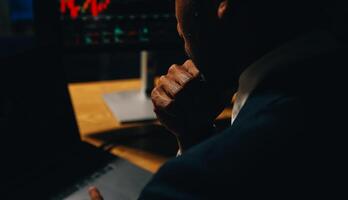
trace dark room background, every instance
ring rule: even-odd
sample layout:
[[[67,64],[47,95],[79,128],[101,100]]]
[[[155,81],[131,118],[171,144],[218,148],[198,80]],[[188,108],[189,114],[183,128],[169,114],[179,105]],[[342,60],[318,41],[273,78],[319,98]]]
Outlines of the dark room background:
[[[116,47],[109,47],[107,48],[91,49],[81,48],[78,50],[67,49],[63,51],[63,65],[66,69],[69,82],[80,82],[136,78],[140,76],[140,48],[130,48],[126,50],[121,50]],[[34,35],[35,28],[34,23],[34,15],[33,11],[32,0],[0,0],[0,56],[6,56],[29,50],[35,46]],[[180,43],[177,48],[167,48],[164,50],[156,50],[158,61],[156,74],[163,74],[172,63],[182,63],[185,59],[185,55]]]

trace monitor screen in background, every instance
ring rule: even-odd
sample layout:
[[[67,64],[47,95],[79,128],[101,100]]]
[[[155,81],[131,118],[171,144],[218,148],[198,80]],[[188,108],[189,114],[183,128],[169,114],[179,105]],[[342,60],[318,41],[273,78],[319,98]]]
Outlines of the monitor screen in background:
[[[12,34],[15,35],[32,35],[33,33],[33,4],[32,0],[9,0],[9,5],[10,17],[12,29]]]
[[[33,9],[32,0],[10,0],[10,15],[11,19],[13,22],[20,21],[32,21],[33,19]]]
[[[174,5],[172,0],[59,0],[59,5],[60,17],[63,42],[65,46],[72,47],[88,47],[102,46],[133,47],[164,46],[174,44],[178,44],[179,40],[176,31],[176,21],[174,11]]]

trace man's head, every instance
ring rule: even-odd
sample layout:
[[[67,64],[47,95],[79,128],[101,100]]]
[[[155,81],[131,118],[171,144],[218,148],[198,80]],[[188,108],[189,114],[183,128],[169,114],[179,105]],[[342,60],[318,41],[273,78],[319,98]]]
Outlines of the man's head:
[[[185,42],[185,49],[187,53],[190,57],[193,57],[192,52],[193,48],[195,48],[196,44],[200,42],[199,40],[203,35],[204,31],[202,30],[203,26],[209,27],[209,31],[214,28],[217,28],[218,20],[215,18],[217,17],[215,11],[219,5],[217,1],[208,1],[202,0],[204,1],[190,0],[176,0],[176,6],[177,28],[179,34]],[[209,4],[209,6],[215,6],[211,9],[207,9]]]
[[[178,22],[178,31],[185,43],[185,48],[188,55],[195,63],[201,71],[208,79],[223,82],[226,86],[226,81],[234,81],[239,75],[242,70],[258,58],[279,45],[301,33],[307,31],[326,23],[321,11],[321,0],[285,0],[281,1],[277,0],[176,0],[176,14]]]

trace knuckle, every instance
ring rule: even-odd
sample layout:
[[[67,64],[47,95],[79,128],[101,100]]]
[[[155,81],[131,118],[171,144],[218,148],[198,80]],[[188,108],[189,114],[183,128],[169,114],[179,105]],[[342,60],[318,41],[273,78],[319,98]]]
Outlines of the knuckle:
[[[184,65],[187,70],[190,74],[195,77],[199,75],[200,72],[199,71],[195,65],[192,60],[188,60],[186,61],[185,61]]]
[[[178,65],[174,64],[170,66],[168,70],[168,74],[171,74],[176,72]]]
[[[192,61],[193,60],[188,59],[190,60],[186,60],[184,63],[184,65],[189,66],[193,64]]]
[[[163,99],[159,98],[155,103],[155,108],[159,110],[167,110],[170,104],[170,101],[168,100]]]
[[[160,75],[159,82],[161,84],[166,80],[166,76],[165,75],[162,75],[161,77]]]
[[[154,104],[158,102],[161,97],[160,93],[161,92],[157,90],[159,89],[154,89],[151,93],[151,99]]]
[[[172,103],[172,100],[166,100],[168,101],[164,101],[162,105],[164,110],[168,110],[168,109]]]
[[[159,109],[162,110],[166,109],[166,107],[170,104],[171,100],[167,98],[164,98],[157,89],[154,89],[151,93],[151,100],[153,104],[155,109]]]
[[[166,83],[166,79],[167,79],[165,75],[161,75],[163,76],[160,76],[157,83],[157,87],[159,88],[164,87],[162,86]]]
[[[194,70],[192,71],[193,77],[194,78],[200,78],[200,72],[196,70]]]
[[[194,77],[198,77],[200,74],[199,70],[193,67],[190,69],[190,71],[193,76]]]
[[[157,95],[158,93],[156,88],[152,90],[151,94],[151,98],[154,99]]]

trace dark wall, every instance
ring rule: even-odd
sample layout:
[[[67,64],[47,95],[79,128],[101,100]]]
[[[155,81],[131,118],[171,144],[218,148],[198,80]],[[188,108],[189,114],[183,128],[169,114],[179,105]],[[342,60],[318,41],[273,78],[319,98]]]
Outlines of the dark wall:
[[[63,65],[66,69],[69,82],[82,82],[89,81],[112,80],[116,79],[139,78],[140,76],[140,53],[137,51],[122,51],[118,52],[108,51],[103,52],[75,52],[65,53],[63,56]],[[175,50],[169,51],[159,52],[157,54],[158,61],[156,73],[158,75],[164,74],[172,64],[178,64],[183,63],[186,57],[183,51],[179,50]]]

